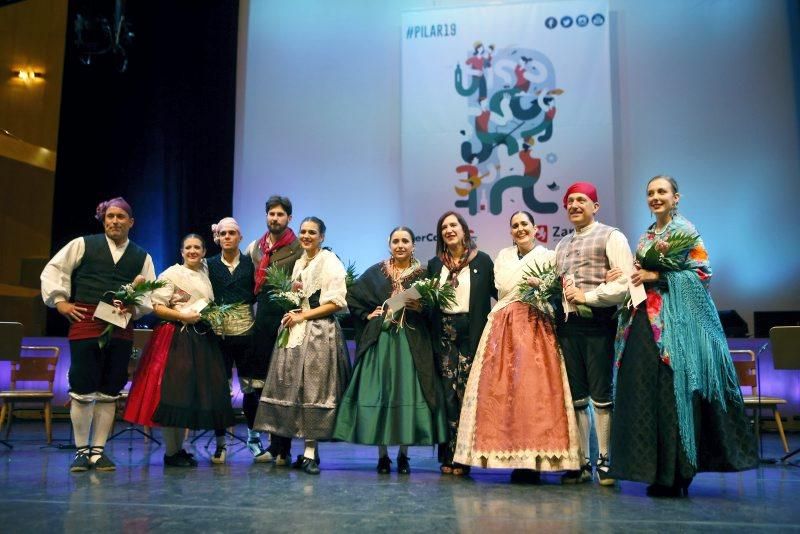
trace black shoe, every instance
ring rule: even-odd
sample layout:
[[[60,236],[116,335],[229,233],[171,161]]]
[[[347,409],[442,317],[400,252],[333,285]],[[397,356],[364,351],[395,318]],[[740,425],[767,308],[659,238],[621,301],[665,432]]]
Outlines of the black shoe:
[[[653,484],[647,487],[646,494],[651,497],[666,498],[674,498],[683,496],[683,489],[681,485],[668,486],[657,484]],[[688,494],[688,486],[687,488],[687,496]]]
[[[290,465],[294,469],[299,469],[303,468],[303,464],[305,459],[304,455],[298,455],[298,456],[295,462]],[[317,465],[321,465],[321,461],[319,455],[316,455],[315,459],[314,460]]]
[[[90,449],[90,454],[92,457],[100,455],[94,462],[89,461],[95,469],[99,471],[115,471],[116,467],[114,463],[104,452],[104,447],[100,446],[92,446]]]
[[[183,449],[172,455],[164,455],[163,460],[165,466],[176,467],[195,467],[199,464],[194,458],[192,454],[190,454]]]
[[[320,474],[320,470],[316,461],[312,459],[307,458],[303,458],[302,469],[306,474],[316,475]]]
[[[410,474],[410,468],[409,459],[406,455],[402,454],[398,454],[397,460],[398,468],[397,470],[398,474],[403,474],[405,475]]]
[[[603,486],[613,486],[615,482],[615,479],[611,477],[609,473],[610,469],[608,457],[604,455],[600,455],[597,461],[596,468],[595,472],[598,479],[599,484]]]
[[[193,467],[198,465],[198,463],[193,454],[189,453],[184,449],[181,449],[177,454],[181,455],[182,457],[186,458]]]
[[[91,468],[91,464],[89,460],[90,449],[88,446],[78,448],[75,456],[70,466],[70,472],[83,472],[87,471]]]
[[[578,470],[567,471],[561,478],[562,484],[577,484],[592,481],[592,467],[590,463],[586,463]]]
[[[390,466],[392,462],[388,456],[383,456],[379,458],[377,469],[378,474],[389,474],[391,470]]]
[[[541,477],[539,472],[531,469],[514,469],[511,474],[511,483],[518,484],[539,484],[541,481]]]

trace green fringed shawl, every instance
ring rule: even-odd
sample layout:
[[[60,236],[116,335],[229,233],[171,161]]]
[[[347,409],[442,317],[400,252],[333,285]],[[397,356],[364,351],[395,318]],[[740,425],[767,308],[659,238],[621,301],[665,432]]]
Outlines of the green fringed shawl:
[[[694,414],[692,400],[696,391],[706,401],[718,401],[725,411],[728,401],[743,403],[736,373],[716,308],[708,292],[693,271],[664,271],[660,274],[668,281],[668,291],[664,292],[662,314],[664,325],[662,337],[664,347],[674,374],[674,388],[679,429],[684,450],[691,464],[696,467],[697,461]]]

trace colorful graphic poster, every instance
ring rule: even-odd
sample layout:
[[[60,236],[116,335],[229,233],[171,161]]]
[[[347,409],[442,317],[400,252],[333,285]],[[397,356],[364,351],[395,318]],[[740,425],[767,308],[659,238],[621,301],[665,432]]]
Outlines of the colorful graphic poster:
[[[575,181],[590,181],[597,186],[601,207],[597,219],[615,225],[613,150],[607,1],[578,1],[546,3],[498,5],[410,12],[402,16],[402,178],[401,191],[404,220],[417,234],[417,256],[425,260],[434,255],[437,218],[451,209],[464,215],[481,249],[492,255],[510,244],[509,218],[517,210],[527,210],[535,216],[538,240],[550,249],[572,229],[561,200],[567,187]]]

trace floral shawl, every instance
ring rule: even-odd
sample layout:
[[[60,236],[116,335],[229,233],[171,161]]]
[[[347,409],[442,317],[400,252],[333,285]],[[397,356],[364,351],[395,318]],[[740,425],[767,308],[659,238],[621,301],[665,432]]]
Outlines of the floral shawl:
[[[659,282],[646,285],[646,306],[630,311],[623,308],[615,344],[616,366],[620,366],[626,342],[635,313],[645,311],[662,361],[673,368],[674,384],[678,421],[683,447],[691,464],[696,466],[696,451],[692,397],[696,393],[706,400],[719,402],[724,410],[728,401],[741,403],[741,392],[716,308],[708,292],[708,283],[712,273],[702,240],[693,225],[681,216],[676,216],[661,233],[656,233],[653,224],[640,239],[637,248],[637,256],[673,233],[679,232],[699,237],[694,246],[686,251],[678,269],[661,271]]]

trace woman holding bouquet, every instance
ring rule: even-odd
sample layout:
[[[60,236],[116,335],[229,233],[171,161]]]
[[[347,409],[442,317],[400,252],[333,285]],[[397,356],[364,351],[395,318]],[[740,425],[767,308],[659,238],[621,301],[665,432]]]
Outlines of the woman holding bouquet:
[[[426,272],[414,257],[414,234],[408,227],[397,227],[389,235],[390,258],[368,268],[348,290],[347,304],[355,323],[358,362],[339,409],[334,438],[361,444],[379,445],[378,473],[389,474],[391,462],[386,446],[400,444],[396,469],[401,475],[410,473],[408,445],[433,445],[447,440],[447,428],[442,391],[434,364],[430,333],[418,300],[408,301],[404,310],[387,310],[383,303],[425,277]]]
[[[184,263],[171,266],[158,277],[167,283],[152,293],[151,298],[155,314],[165,322],[155,328],[153,335],[144,352],[130,391],[124,417],[129,422],[146,426],[161,426],[166,448],[164,462],[166,466],[193,467],[198,462],[182,448],[184,428],[210,430],[232,426],[234,422],[224,360],[213,333],[207,328],[201,328],[196,324],[202,319],[197,301],[212,302],[214,297],[203,259],[206,251],[203,239],[198,234],[189,234],[183,239],[181,253]]]
[[[292,467],[303,469],[307,474],[319,474],[317,447],[317,441],[332,438],[337,409],[351,372],[349,356],[340,325],[333,314],[346,306],[346,270],[334,252],[320,248],[326,233],[325,223],[316,217],[308,217],[301,222],[299,240],[304,253],[295,263],[292,275],[300,300],[299,309],[285,312],[279,333],[288,328],[288,342],[275,344],[254,427],[278,435],[305,438],[305,450]]]
[[[737,377],[715,306],[708,292],[711,269],[703,242],[694,226],[676,211],[680,197],[676,180],[661,174],[651,179],[647,186],[647,203],[656,220],[640,238],[636,251],[637,261],[631,280],[634,285],[644,284],[647,298],[640,306],[630,311],[624,308],[620,319],[616,347],[618,369],[611,449],[613,453],[610,477],[648,483],[647,494],[652,496],[676,497],[688,494],[688,488],[695,474],[702,471],[736,471],[754,468],[758,460],[755,440],[748,419],[745,415]]]
[[[439,445],[439,459],[442,473],[460,476],[468,474],[469,466],[453,464],[462,400],[475,353],[491,307],[491,298],[497,296],[494,280],[492,259],[486,254],[478,250],[472,238],[467,223],[459,213],[448,211],[440,217],[437,223],[438,238],[436,245],[437,255],[428,262],[428,276],[439,278],[441,284],[450,283],[455,289],[456,304],[432,311],[432,333],[438,368],[445,394],[445,404],[449,429],[447,441]]]
[[[463,464],[494,468],[513,468],[512,481],[537,483],[540,471],[576,470],[580,467],[578,431],[563,359],[558,346],[553,319],[553,309],[548,300],[548,289],[559,283],[554,271],[555,253],[535,243],[536,227],[531,213],[520,211],[511,216],[510,233],[515,244],[500,251],[494,263],[494,280],[500,297],[488,317],[488,322],[479,343],[466,388],[458,431],[455,461]],[[541,297],[532,304],[521,300],[523,290],[537,286]]]

